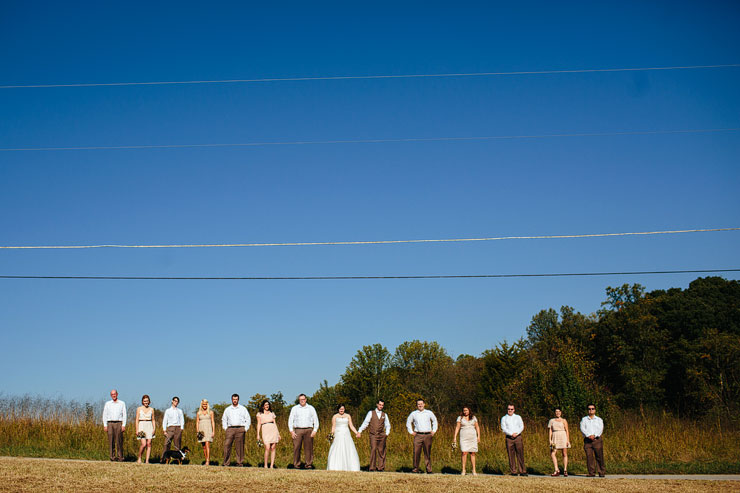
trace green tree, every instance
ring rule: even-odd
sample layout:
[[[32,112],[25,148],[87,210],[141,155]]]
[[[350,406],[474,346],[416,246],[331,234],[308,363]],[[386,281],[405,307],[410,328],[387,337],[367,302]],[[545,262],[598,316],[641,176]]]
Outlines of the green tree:
[[[484,351],[481,358],[482,364],[478,388],[478,402],[482,411],[490,415],[496,415],[513,397],[511,385],[522,370],[526,362],[524,345],[524,340],[520,340],[510,345],[505,341],[492,349]]]
[[[414,340],[402,343],[396,349],[392,362],[394,369],[397,374],[399,384],[407,395],[421,395],[433,410],[442,413],[449,412],[453,401],[451,397],[455,389],[453,360],[437,342],[431,342]]]
[[[644,297],[644,288],[638,284],[630,286],[626,284],[617,288],[607,287],[607,300],[601,304],[607,307],[599,312],[600,318],[596,326],[595,354],[597,358],[601,376],[614,391],[620,405],[627,407],[662,404],[664,389],[663,385],[668,366],[667,358],[670,339],[669,332],[659,326],[657,318],[650,311],[652,299]]]
[[[387,348],[379,344],[365,346],[356,353],[341,378],[343,392],[347,397],[350,404],[361,409],[370,408],[381,398],[387,399],[391,396],[386,395],[390,387],[391,380],[390,375],[391,355]]]

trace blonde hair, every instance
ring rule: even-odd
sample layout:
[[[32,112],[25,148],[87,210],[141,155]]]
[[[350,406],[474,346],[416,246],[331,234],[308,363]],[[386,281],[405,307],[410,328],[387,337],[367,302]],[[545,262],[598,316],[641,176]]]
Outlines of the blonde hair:
[[[207,405],[206,413],[211,411],[211,408],[208,400],[203,398],[198,409],[198,411],[199,413],[203,411],[202,407],[203,403],[206,403]]]

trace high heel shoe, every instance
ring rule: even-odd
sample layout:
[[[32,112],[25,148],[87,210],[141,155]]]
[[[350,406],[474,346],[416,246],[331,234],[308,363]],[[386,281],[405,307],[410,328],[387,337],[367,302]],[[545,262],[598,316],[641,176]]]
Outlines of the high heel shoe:
[[[560,476],[560,471],[556,471],[550,475],[552,476],[550,477],[556,477]]]
[[[567,470],[564,470],[563,473],[563,477],[568,477],[568,473]]]

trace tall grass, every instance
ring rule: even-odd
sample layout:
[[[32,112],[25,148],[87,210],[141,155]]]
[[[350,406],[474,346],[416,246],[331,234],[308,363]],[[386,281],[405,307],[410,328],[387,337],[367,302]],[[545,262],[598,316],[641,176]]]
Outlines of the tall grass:
[[[680,419],[666,414],[655,413],[646,415],[628,414],[615,417],[605,423],[604,444],[607,473],[740,473],[740,428],[724,428],[714,421]],[[100,423],[102,403],[89,404],[29,397],[18,398],[0,397],[0,455],[42,457],[76,458],[108,460],[107,437]],[[500,474],[509,471],[503,435],[499,430],[497,422],[487,422],[481,418],[482,439],[477,459],[479,472]],[[525,420],[525,460],[530,473],[549,474],[552,470],[548,445],[546,420],[534,422]],[[460,471],[460,453],[451,449],[455,417],[442,417],[439,432],[435,435],[432,451],[434,471],[454,473]],[[392,429],[387,445],[387,469],[395,471],[411,470],[412,465],[412,441],[405,429],[405,417],[393,416]],[[569,473],[585,473],[585,458],[578,423],[581,417],[570,417],[571,443]],[[282,439],[277,448],[276,464],[283,468],[292,463],[292,444],[284,415],[277,418]],[[326,437],[330,429],[330,419],[321,420],[321,426],[314,445],[315,467],[324,469],[330,445]],[[182,443],[191,449],[190,464],[201,464],[204,459],[201,447],[196,438],[194,419],[187,419]],[[262,465],[264,450],[257,445],[254,423],[247,433],[245,450],[246,460],[252,466]],[[135,460],[140,442],[135,439],[134,421],[130,419],[124,435],[124,450],[127,460]],[[221,462],[224,434],[218,422],[212,450],[212,461]],[[366,433],[362,438],[355,441],[362,465],[367,466],[369,459],[369,447]],[[153,445],[152,460],[156,460],[162,452],[164,441],[162,430],[158,429]],[[354,417],[356,422],[362,421],[359,415]]]

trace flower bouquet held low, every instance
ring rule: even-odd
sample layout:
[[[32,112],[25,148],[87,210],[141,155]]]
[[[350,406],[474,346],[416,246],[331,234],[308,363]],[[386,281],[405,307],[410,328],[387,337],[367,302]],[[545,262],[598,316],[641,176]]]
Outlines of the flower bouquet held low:
[[[457,447],[456,441],[453,441],[451,445],[452,450],[454,451],[458,448]]]
[[[327,437],[327,438],[330,443],[333,442],[334,438],[334,433],[329,433]]]
[[[257,439],[257,445],[259,448],[263,448],[264,446],[264,444],[262,440],[261,439]]]
[[[203,440],[205,436],[204,432],[200,431],[197,434],[197,439],[198,441],[202,441]]]
[[[136,435],[136,439],[145,439],[146,437],[146,435],[144,431],[139,431]]]

